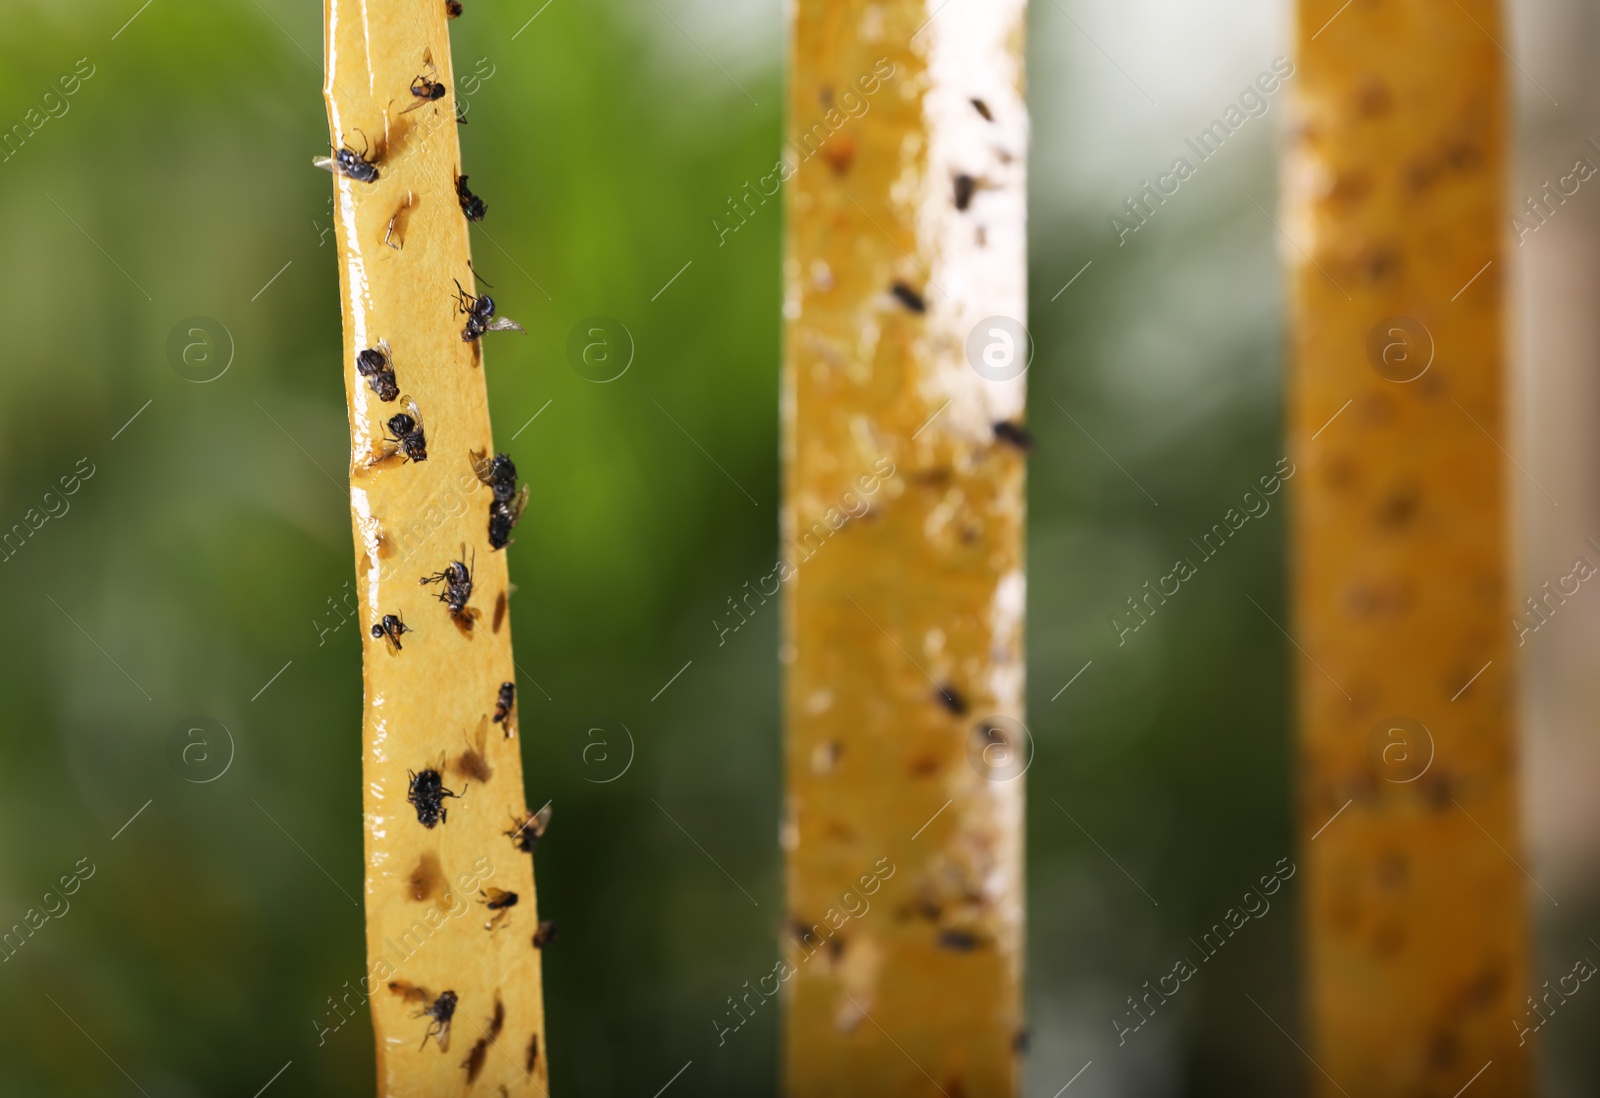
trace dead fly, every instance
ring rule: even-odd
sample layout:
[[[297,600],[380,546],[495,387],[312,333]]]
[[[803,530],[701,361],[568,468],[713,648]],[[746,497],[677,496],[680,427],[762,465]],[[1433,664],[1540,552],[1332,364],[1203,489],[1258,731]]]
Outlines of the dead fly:
[[[399,639],[401,634],[412,631],[405,624],[399,615],[389,614],[383,616],[380,622],[371,625],[371,636],[375,639],[387,638],[389,642],[393,644],[396,651],[403,650]]]
[[[558,931],[557,924],[553,920],[540,921],[532,938],[532,943],[536,949],[543,949],[556,939]]]
[[[419,585],[438,583],[443,584],[443,589],[436,597],[448,607],[453,617],[462,617],[473,589],[472,567],[458,559],[449,563],[444,570],[419,579]]]
[[[538,842],[547,829],[552,815],[552,807],[548,803],[536,813],[525,813],[521,819],[513,816],[514,827],[505,833],[519,850],[532,855]]]
[[[407,801],[415,807],[419,823],[430,829],[447,820],[447,811],[441,803],[445,797],[460,797],[460,795],[445,788],[439,770],[429,768],[420,773],[411,772]]]
[[[391,353],[386,341],[380,341],[376,347],[362,350],[356,357],[356,369],[358,374],[367,379],[369,385],[382,402],[393,402],[399,397],[399,391],[392,363]]]
[[[447,17],[453,19],[459,17],[463,11],[463,5],[461,0],[445,0],[445,5]]]
[[[460,175],[456,182],[456,189],[459,203],[466,218],[471,222],[478,222],[484,219],[486,212],[486,204],[483,199],[475,195],[467,186],[468,175]]]
[[[373,183],[379,179],[379,171],[372,161],[368,159],[369,152],[363,135],[364,147],[362,152],[358,153],[346,146],[338,149],[332,157],[317,157],[313,162],[315,166],[360,182]]]
[[[418,462],[427,460],[426,442],[422,417],[415,402],[406,396],[405,402],[410,414],[400,413],[391,417],[386,425],[390,435],[385,438],[386,445],[391,443],[387,457],[399,452],[408,460]]]
[[[525,484],[520,492],[516,489],[516,468],[508,454],[500,453],[485,468],[480,463],[478,474],[481,481],[490,487],[494,497],[490,504],[488,534],[491,549],[502,549],[510,543],[510,534],[525,510],[530,490]]]
[[[414,193],[408,192],[405,201],[401,203],[389,220],[384,239],[384,244],[395,250],[401,250],[404,243],[405,224],[409,217],[409,213],[415,202]]]
[[[487,892],[479,891],[485,898],[482,902],[487,908],[495,913],[485,924],[485,929],[491,931],[497,928],[508,918],[511,908],[517,905],[519,898],[517,893],[490,887]]]
[[[427,1017],[431,1019],[426,1031],[421,1047],[425,1047],[429,1037],[437,1037],[436,1043],[442,1052],[448,1050],[451,1022],[458,1003],[458,995],[453,991],[447,990],[440,993],[417,1017]]]
[[[510,319],[495,317],[496,308],[492,296],[486,295],[477,298],[466,292],[457,281],[458,295],[458,311],[468,317],[461,338],[466,342],[477,341],[484,333],[492,331],[515,331],[525,333],[525,328]]]
[[[498,1037],[503,1027],[505,1018],[505,1009],[497,994],[494,1013],[490,1020],[487,1028],[471,1050],[468,1057],[461,1065],[466,1070],[469,1085],[474,1082],[480,1073],[486,1061],[488,1048]],[[500,1092],[503,1096],[509,1093],[505,1085],[500,1085]]]
[[[896,280],[891,287],[891,292],[896,299],[908,309],[917,313],[926,313],[926,305],[924,297],[905,282]]]
[[[410,86],[410,92],[416,98],[417,102],[401,111],[402,115],[443,98],[448,90],[447,86],[424,75],[418,75]]]
[[[506,734],[510,736],[509,719],[514,703],[515,693],[515,682],[505,682],[500,685],[493,719],[493,723],[501,723],[507,725]]]
[[[995,422],[992,426],[993,434],[998,441],[1006,443],[1025,453],[1032,450],[1034,443],[1033,437],[1026,427],[1015,422],[1002,420]]]

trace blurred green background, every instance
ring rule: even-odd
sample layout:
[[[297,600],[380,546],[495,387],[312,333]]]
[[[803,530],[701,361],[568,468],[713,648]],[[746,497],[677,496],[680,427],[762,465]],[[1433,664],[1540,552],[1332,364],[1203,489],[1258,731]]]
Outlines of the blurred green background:
[[[21,920],[81,857],[95,867],[59,914],[0,966],[0,1091],[20,1095],[252,1095],[286,1066],[274,1089],[297,1096],[371,1093],[373,1048],[365,1013],[319,1040],[330,998],[363,973],[358,625],[333,626],[353,574],[329,178],[310,166],[328,141],[321,97],[321,6],[288,0],[4,2],[0,125],[64,109],[44,93],[85,57],[93,68],[64,111],[29,133],[0,168],[0,529],[63,506],[0,565],[0,924]],[[781,214],[773,205],[720,245],[710,218],[773,159],[781,138],[782,12],[682,0],[470,0],[452,29],[471,185],[490,204],[473,232],[502,314],[519,319],[528,337],[493,337],[486,358],[498,446],[513,453],[534,502],[509,556],[530,804],[554,801],[554,824],[538,851],[541,914],[561,924],[546,957],[551,1073],[558,1095],[651,1095],[689,1059],[689,1094],[759,1096],[776,1092],[776,1012],[760,1016],[723,1048],[711,1023],[726,997],[774,958],[780,913],[777,618],[774,612],[719,644],[712,619],[775,555]],[[1029,722],[1038,748],[1029,778],[1030,1093],[1048,1097],[1091,1058],[1074,1095],[1290,1094],[1305,1063],[1245,995],[1295,1031],[1297,881],[1145,1030],[1118,1049],[1110,1020],[1292,847],[1282,620],[1284,495],[1126,645],[1108,623],[1280,458],[1281,282],[1272,230],[1272,125],[1259,125],[1119,248],[1105,221],[1143,176],[1164,168],[1198,114],[1224,105],[1272,56],[1282,12],[1213,59],[1192,95],[1147,112],[1149,95],[1057,5],[1038,4],[1031,47],[1035,137]],[[567,333],[583,317],[621,320],[638,346],[631,370],[597,386],[568,367]],[[227,373],[196,385],[171,365],[168,341],[185,317],[219,321],[235,348]],[[171,736],[202,716],[227,727],[233,764],[213,782],[186,781]],[[45,497],[84,457],[95,472],[70,497]],[[674,824],[667,811],[760,903],[752,906]]]

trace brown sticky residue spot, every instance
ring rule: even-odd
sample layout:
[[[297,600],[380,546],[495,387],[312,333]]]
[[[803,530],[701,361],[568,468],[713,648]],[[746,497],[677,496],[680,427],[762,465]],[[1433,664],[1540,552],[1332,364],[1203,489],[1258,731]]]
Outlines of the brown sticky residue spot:
[[[492,778],[493,770],[486,757],[485,747],[487,732],[488,716],[484,715],[480,719],[475,738],[475,744],[469,743],[468,747],[456,760],[454,765],[456,772],[463,776],[481,783],[486,783]]]
[[[1403,580],[1366,580],[1355,583],[1348,592],[1346,604],[1350,613],[1356,617],[1400,617],[1410,609],[1412,601],[1408,586]]]
[[[473,1046],[462,1066],[466,1069],[469,1084],[473,1083],[481,1072],[486,1059],[489,1042],[488,1038],[480,1038]]]
[[[1467,1011],[1479,1011],[1488,1008],[1500,997],[1506,986],[1506,976],[1504,971],[1496,967],[1486,969],[1476,978],[1462,988],[1456,999],[1456,1006]]]
[[[1393,97],[1386,84],[1377,78],[1369,76],[1359,84],[1354,93],[1355,109],[1359,116],[1366,119],[1373,119],[1388,114],[1393,106]]]
[[[1359,205],[1372,190],[1372,179],[1368,172],[1361,170],[1340,171],[1334,178],[1325,195],[1328,201],[1349,206]]]
[[[531,1036],[526,1055],[525,1066],[525,1074],[532,1074],[538,1061],[539,1053],[539,1038],[537,1032]]]
[[[1459,1041],[1455,1034],[1448,1031],[1441,1031],[1434,1034],[1429,1040],[1427,1057],[1431,1066],[1437,1070],[1444,1070],[1453,1067],[1460,1059]]]
[[[1408,936],[1405,927],[1397,921],[1388,921],[1379,925],[1373,934],[1371,943],[1374,953],[1383,958],[1397,954],[1405,946]]]
[[[426,852],[421,855],[416,866],[407,878],[406,891],[411,900],[422,902],[434,897],[440,893],[444,880],[440,859],[436,853]]]
[[[1389,890],[1398,890],[1404,886],[1408,877],[1408,865],[1405,855],[1399,851],[1388,851],[1380,857],[1375,868],[1376,879],[1380,886]]]
[[[1361,466],[1348,455],[1340,454],[1330,459],[1320,474],[1328,488],[1337,491],[1346,491],[1356,486],[1361,480]]]
[[[492,1041],[496,1040],[503,1027],[505,1019],[505,1008],[497,993],[495,1003],[495,1007],[486,1034],[487,1040]]]
[[[403,980],[389,981],[387,986],[390,992],[401,998],[402,1001],[407,1003],[428,1002],[434,998],[427,989]]]
[[[1377,245],[1364,254],[1359,263],[1360,270],[1367,280],[1374,283],[1388,282],[1399,274],[1402,264],[1402,254],[1396,249]]]
[[[1449,774],[1440,768],[1432,768],[1417,781],[1418,793],[1429,808],[1435,811],[1443,811],[1452,803],[1455,793],[1455,783]]]
[[[853,135],[845,134],[834,138],[820,151],[834,173],[841,176],[847,174],[853,162],[856,152],[856,143]]]
[[[933,754],[925,754],[914,757],[909,764],[909,770],[912,775],[919,777],[927,777],[936,774],[940,767],[940,757]]]
[[[1420,490],[1414,485],[1407,484],[1397,487],[1386,494],[1375,510],[1375,520],[1380,527],[1391,530],[1397,530],[1409,524],[1417,513],[1420,503]]]
[[[994,117],[990,109],[982,99],[976,98],[972,98],[970,101],[975,110],[986,120],[992,122],[994,121]]]
[[[1484,161],[1483,151],[1477,144],[1469,139],[1461,138],[1451,142],[1444,151],[1444,158],[1451,168],[1461,172],[1469,172],[1477,169]]]
[[[508,597],[506,591],[501,591],[497,596],[493,612],[492,631],[497,634],[500,632],[506,616],[508,605]]]
[[[449,616],[463,636],[470,639],[475,624],[481,614],[476,608],[468,607],[459,614],[453,613]]]
[[[843,821],[836,819],[829,819],[825,829],[828,836],[836,841],[847,844],[856,842],[859,836],[856,831]]]

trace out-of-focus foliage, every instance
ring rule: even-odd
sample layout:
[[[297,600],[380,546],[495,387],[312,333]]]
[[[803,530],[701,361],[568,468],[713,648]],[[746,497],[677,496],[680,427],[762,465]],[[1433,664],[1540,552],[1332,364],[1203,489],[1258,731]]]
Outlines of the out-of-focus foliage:
[[[326,149],[318,5],[267,0],[204,4],[12,1],[0,23],[0,123],[20,122],[82,57],[94,73],[1,167],[0,530],[62,508],[0,565],[2,926],[11,926],[84,857],[95,871],[0,969],[0,1061],[9,1093],[189,1095],[254,1092],[286,1064],[279,1092],[331,1096],[371,1092],[372,1031],[351,987],[363,972],[358,630],[334,612],[352,575],[330,180],[309,163]],[[562,928],[545,955],[552,1076],[563,1095],[649,1094],[692,1059],[681,1086],[700,1094],[772,1094],[778,1052],[770,1009],[719,1048],[712,1020],[773,962],[780,918],[777,605],[718,640],[729,597],[770,568],[776,545],[780,209],[769,203],[721,243],[711,219],[779,154],[781,55],[777,5],[757,18],[662,0],[469,0],[451,32],[468,115],[463,165],[490,208],[473,246],[501,310],[530,331],[485,341],[497,436],[534,490],[510,560],[530,803],[554,802],[554,821],[537,859],[543,914]],[[1271,200],[1271,145],[1264,131],[1126,247],[1115,247],[1104,214],[1058,200],[1072,157],[1044,147],[1035,179],[1029,704],[1038,757],[1029,775],[1032,1093],[1051,1095],[1091,1056],[1087,1093],[1284,1094],[1302,1065],[1245,994],[1293,1028],[1296,884],[1122,1049],[1110,1023],[1291,848],[1282,636],[1282,495],[1124,646],[1110,622],[1278,461],[1278,301],[1271,228],[1238,194]],[[626,323],[638,350],[626,376],[597,386],[568,368],[568,332],[592,314]],[[196,385],[169,365],[169,334],[192,315],[220,320],[236,347],[225,375]],[[238,751],[228,772],[207,785],[184,780],[170,745],[197,714],[225,724]],[[44,495],[83,458],[95,470],[70,497]],[[1090,258],[1096,263],[1064,296],[1050,296]],[[1035,99],[1065,88],[1041,74]]]

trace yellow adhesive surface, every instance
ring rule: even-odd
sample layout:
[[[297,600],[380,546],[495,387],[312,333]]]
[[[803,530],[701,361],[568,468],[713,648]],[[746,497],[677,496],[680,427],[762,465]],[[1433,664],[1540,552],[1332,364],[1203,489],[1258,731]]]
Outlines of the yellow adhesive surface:
[[[514,681],[505,551],[491,551],[486,534],[491,493],[477,478],[471,454],[494,454],[483,369],[473,344],[463,341],[454,280],[472,292],[468,227],[454,191],[460,156],[452,94],[401,115],[418,100],[409,89],[419,75],[453,87],[447,20],[443,0],[326,0],[327,101],[334,143],[367,152],[381,175],[374,184],[335,176],[346,386],[350,410],[352,515],[365,649],[363,743],[368,978],[381,1096],[541,1095],[547,1092],[540,954],[532,941],[538,918],[530,858],[508,836],[526,811],[517,728],[521,696],[505,725],[493,722],[500,683]],[[411,462],[386,454],[386,423],[410,398],[416,403],[425,429],[427,461]],[[458,797],[442,800],[448,817],[428,829],[408,799],[410,774],[432,768]],[[385,404],[354,368],[358,352],[386,341],[402,397]],[[436,597],[442,586],[418,583],[458,559],[475,566],[472,594],[460,621]],[[403,616],[402,650],[366,631],[388,613]],[[448,990],[459,1001],[447,1031],[421,1012]],[[518,894],[515,907],[490,910],[493,890]]]
[[[1504,32],[1494,0],[1443,2],[1309,0],[1300,6],[1295,92],[1299,111],[1286,178],[1285,254],[1292,265],[1293,365],[1290,430],[1296,464],[1292,593],[1301,754],[1300,824],[1304,867],[1310,1093],[1375,1098],[1450,1098],[1469,1082],[1477,1098],[1530,1094],[1529,1055],[1514,1026],[1526,1010],[1526,902],[1546,903],[1519,868],[1511,601],[1507,592],[1510,519],[1503,331],[1505,118]]]
[[[1022,286],[1020,4],[1001,29],[1003,46],[991,60],[1016,65],[1020,76],[975,108],[971,90],[944,88],[957,108],[950,121],[976,135],[970,207],[956,210],[952,179],[929,167],[942,119],[930,116],[930,42],[940,25],[918,35],[935,5],[857,0],[798,0],[795,17],[785,160],[789,164],[784,405],[785,500],[781,575],[785,580],[787,913],[776,980],[786,991],[784,1078],[788,1098],[1012,1095],[1020,1080],[1022,913],[1022,778],[990,782],[979,771],[1027,751],[1026,743],[984,730],[991,718],[1021,719],[1023,452],[997,439],[951,320],[963,305],[962,262],[942,239],[978,253],[1008,239],[1000,265],[1019,299],[1005,307],[1020,318]],[[921,312],[891,289],[897,281],[921,300]]]

